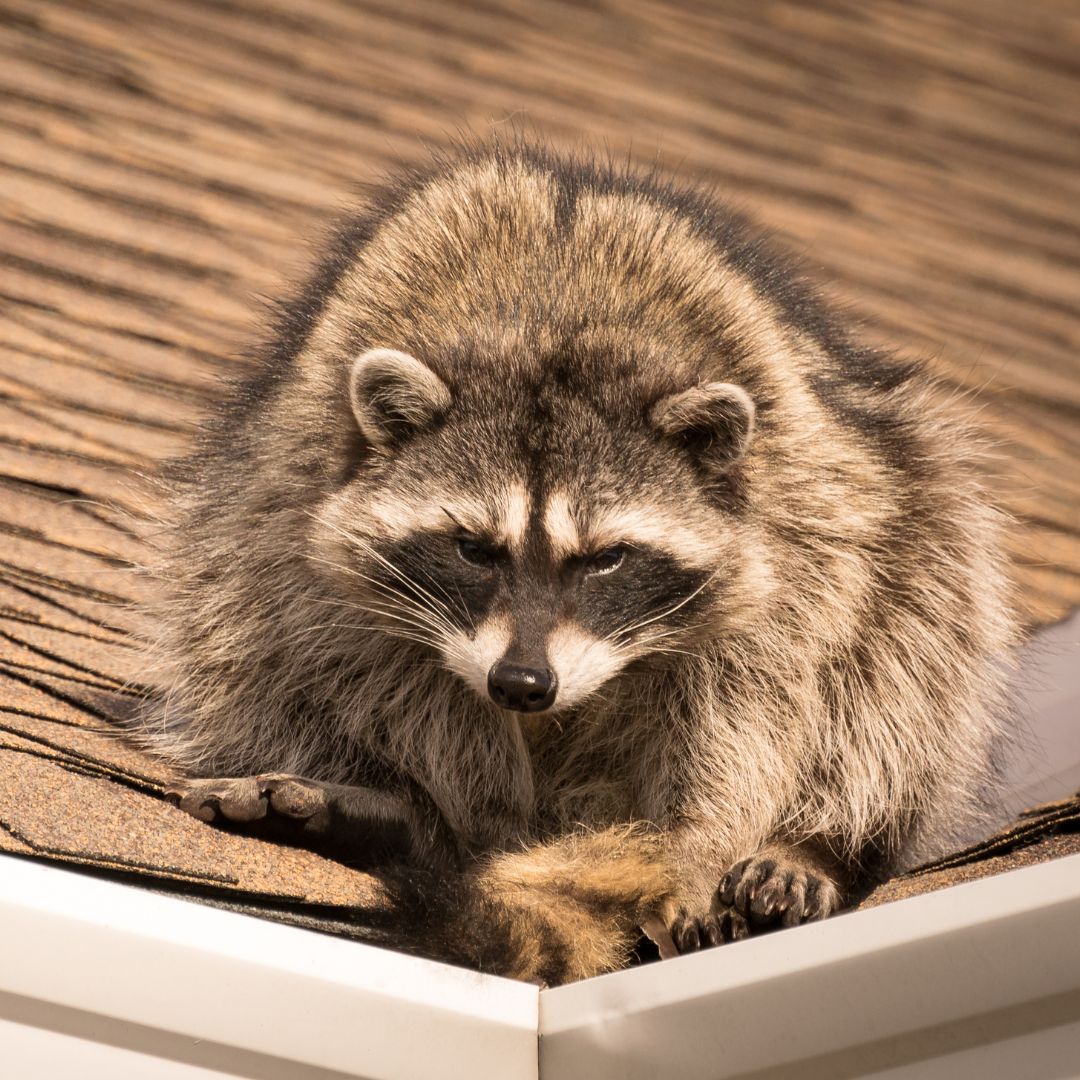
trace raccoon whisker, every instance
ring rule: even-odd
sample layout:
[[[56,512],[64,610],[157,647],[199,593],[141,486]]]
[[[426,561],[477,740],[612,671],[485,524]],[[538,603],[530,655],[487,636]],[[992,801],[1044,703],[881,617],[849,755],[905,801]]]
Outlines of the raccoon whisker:
[[[719,570],[712,573],[692,592],[680,601],[659,613],[618,629],[610,634],[606,640],[613,640],[626,637],[645,626],[652,624],[675,613],[691,601],[704,590],[717,575]]]
[[[463,622],[468,624],[468,628],[475,633],[476,625],[456,583],[454,583],[456,598],[451,596],[446,587],[429,573],[425,571],[422,576],[445,597],[451,606],[445,609],[448,617],[460,616]]]
[[[324,623],[305,628],[297,634],[285,639],[289,641],[297,639],[316,631],[335,629],[382,632],[394,637],[406,639],[426,645],[434,646],[434,642],[417,634],[409,633],[394,627],[345,623]]]
[[[445,596],[451,605],[457,604],[457,608],[471,624],[472,620],[471,616],[465,604],[459,588],[455,582],[454,587],[456,595],[456,601],[445,588],[446,587],[429,573],[425,571],[423,577],[427,580]],[[455,609],[452,606],[451,611],[452,614]]]
[[[437,629],[443,629],[440,624],[417,618],[408,618],[409,614],[417,614],[409,608],[401,606],[390,607],[383,605],[362,605],[351,602],[326,600],[317,600],[313,602],[360,612],[366,614],[372,614],[394,619],[420,628]],[[371,629],[385,629],[382,627],[374,627]]]
[[[670,646],[661,646],[650,650],[654,654],[658,654],[680,656],[684,656],[693,659],[697,659],[697,655],[691,651]]]
[[[385,599],[375,598],[362,605],[354,601],[350,605],[358,610],[386,612],[390,611],[405,612],[428,625],[445,630],[453,630],[453,625],[439,613],[417,604],[414,599],[394,588],[374,579],[370,579],[372,584],[377,588]]]
[[[454,624],[438,611],[419,605],[416,600],[387,583],[371,577],[351,568],[332,561],[309,555],[311,561],[319,562],[348,575],[364,581],[378,589],[397,602],[401,608],[408,610],[428,623],[432,628],[447,632],[453,632]]]
[[[445,604],[421,586],[415,579],[408,576],[383,555],[375,550],[368,542],[359,537],[354,537],[360,547],[377,559],[384,565],[411,589],[421,593],[423,597],[429,600],[449,616],[453,618],[455,600],[447,591],[445,587],[427,571],[421,571],[425,579],[446,598],[448,604]],[[458,595],[457,602],[468,618],[468,613],[460,594],[460,589]]]
[[[312,598],[312,602],[320,605],[340,607],[351,609],[361,609],[360,606],[353,601],[345,599],[321,598]]]
[[[361,604],[352,601],[317,599],[312,602],[328,606],[333,606],[368,614],[376,614],[394,618],[404,621],[415,621],[407,619],[407,615],[424,616],[422,624],[442,628],[440,624],[427,619],[427,612],[423,609],[415,609],[409,605],[396,603],[391,606],[389,602],[382,604],[376,602]],[[421,625],[421,620],[416,618],[417,625]]]
[[[357,534],[344,534],[349,537],[357,548],[365,552],[377,560],[408,587],[416,592],[449,615],[454,614],[444,603],[403,571],[381,553],[377,551],[371,543]]]
[[[454,613],[441,601],[380,553],[368,539],[360,534],[343,528],[319,515],[309,511],[307,513],[312,519],[335,532],[357,549],[377,560],[408,587],[418,593],[436,607],[441,608],[450,617]],[[337,566],[343,570],[348,568]]]
[[[447,629],[437,622],[417,617],[421,613],[399,608],[394,609],[379,607],[363,608],[356,609],[378,616],[393,620],[407,627],[412,627],[416,633],[426,635],[427,643],[435,647],[443,647],[442,643],[448,638]],[[395,627],[375,626],[370,629],[393,633]]]
[[[434,624],[436,622],[446,630],[451,632],[454,628],[454,612],[448,608],[420,586],[413,580],[398,572],[398,577],[411,592],[418,595],[411,595],[393,584],[370,578],[366,579],[381,591],[416,613],[421,613]],[[427,598],[434,606],[423,602]]]
[[[443,647],[439,643],[426,637],[414,634],[410,634],[396,628],[386,628],[381,631],[387,634],[387,636],[415,642],[434,650],[439,650]],[[428,661],[433,663],[436,661]]]
[[[341,606],[364,615],[373,615],[391,619],[406,626],[412,627],[417,633],[439,629],[432,624],[426,623],[402,613],[401,609],[376,606],[365,606],[353,604],[336,605]],[[391,628],[379,625],[366,625],[358,628],[374,631],[382,630],[388,632]],[[346,624],[337,624],[343,626]]]
[[[474,618],[465,601],[457,584],[455,582],[454,587],[458,602],[468,624],[469,629],[475,637],[477,627]]]
[[[429,600],[434,607],[425,607],[425,609],[445,620],[450,626],[455,614],[454,610],[425,589],[414,579],[408,577],[394,568],[400,579],[408,589],[420,594],[422,600]]]
[[[342,536],[352,546],[375,558],[411,590],[418,593],[436,609],[441,610],[450,621],[450,626],[455,615],[455,602],[443,585],[428,573],[424,572],[424,577],[445,596],[450,606],[440,600],[375,549],[371,542],[361,535],[341,527],[316,514],[308,512],[308,516]],[[471,616],[455,584],[458,594],[456,607],[458,613],[463,614],[471,627],[475,629]],[[357,574],[355,570],[335,564],[330,564],[341,570]],[[370,582],[375,583],[373,579],[367,578]]]
[[[450,595],[445,586],[429,573],[424,571],[424,576],[447,600],[452,606],[455,602],[455,598]],[[467,619],[472,625],[472,618],[465,603],[458,586],[454,582],[454,588],[456,596],[456,602]]]
[[[406,613],[417,626],[422,625],[435,632],[445,635],[452,635],[456,628],[449,620],[435,613],[412,602],[406,597],[391,590],[386,591],[391,600],[400,601],[392,608],[369,609],[387,614],[393,611]]]
[[[695,630],[700,629],[708,624],[695,624],[695,625],[683,627],[677,627],[641,638],[633,643],[639,647],[644,646],[653,647],[655,643],[665,639],[689,633]],[[698,655],[695,653],[688,653],[688,655]]]

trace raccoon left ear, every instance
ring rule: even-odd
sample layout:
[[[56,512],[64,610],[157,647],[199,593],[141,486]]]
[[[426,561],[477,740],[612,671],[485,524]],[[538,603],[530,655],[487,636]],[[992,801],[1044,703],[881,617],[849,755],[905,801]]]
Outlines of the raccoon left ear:
[[[427,366],[409,354],[392,349],[378,348],[363,353],[353,362],[349,383],[350,400],[355,417],[363,435],[375,449],[385,450],[425,428],[448,408],[451,402],[450,392],[443,381]]]
[[[745,390],[735,384],[714,382],[700,385],[662,399],[653,406],[649,419],[660,432],[690,449],[704,465],[717,472],[725,471],[743,456],[749,445],[753,431],[755,415],[754,403]]]

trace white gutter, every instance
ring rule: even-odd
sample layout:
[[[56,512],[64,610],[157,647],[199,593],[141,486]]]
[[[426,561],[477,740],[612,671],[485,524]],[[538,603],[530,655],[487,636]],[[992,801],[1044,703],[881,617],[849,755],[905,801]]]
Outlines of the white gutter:
[[[1080,854],[708,952],[556,989],[541,995],[541,1076],[566,1080],[655,1080],[662,1077],[696,1080],[855,1077],[889,1070],[888,1075],[1025,1078],[1080,1076]],[[997,1049],[980,1064],[954,1055],[1038,1034],[1023,1064]],[[1068,1068],[1048,1058],[1065,1054]]]
[[[0,1021],[0,1075],[7,1080],[122,1080],[147,1080],[155,1058],[171,1066],[168,1077],[236,1076],[298,1080],[362,1077],[371,1080],[423,1080],[427,1078],[536,1080],[538,988],[205,906],[38,863],[0,856]],[[98,1053],[99,1072],[67,1068],[78,1057],[72,1038],[119,1050],[116,1056]],[[53,1062],[41,1029],[63,1035]]]
[[[979,1076],[980,1080],[1080,1076],[1080,856],[1074,856],[801,928],[549,991],[235,914],[14,857],[0,857],[0,1076],[14,1080],[207,1080],[223,1076],[287,1080],[428,1080],[432,1078],[590,1080],[697,1080],[797,1078]]]

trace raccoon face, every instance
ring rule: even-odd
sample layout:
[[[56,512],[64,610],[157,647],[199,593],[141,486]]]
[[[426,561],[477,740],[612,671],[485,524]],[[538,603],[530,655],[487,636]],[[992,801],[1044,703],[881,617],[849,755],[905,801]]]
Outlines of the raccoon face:
[[[709,496],[712,485],[739,462],[751,438],[755,409],[743,389],[727,383],[707,383],[659,395],[610,376],[600,360],[591,375],[579,357],[561,370],[555,361],[514,372],[512,367],[455,380],[453,388],[425,363],[404,352],[376,348],[352,365],[351,408],[368,449],[355,478],[323,507],[316,542],[356,606],[389,634],[424,643],[481,696],[506,709],[527,712],[572,709],[636,660],[679,652],[716,633],[748,563],[738,523]]]

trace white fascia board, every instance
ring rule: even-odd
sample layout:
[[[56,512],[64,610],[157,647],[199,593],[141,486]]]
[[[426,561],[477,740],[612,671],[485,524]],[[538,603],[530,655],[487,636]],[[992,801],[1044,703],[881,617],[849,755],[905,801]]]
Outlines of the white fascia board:
[[[897,1080],[935,1076],[1024,1077],[1080,1075],[1080,856],[1073,856],[743,943],[547,991],[213,908],[13,857],[0,858],[0,1074],[66,1080],[207,1080],[234,1076],[269,1080],[440,1080],[445,1077],[502,1080],[707,1080],[875,1076]]]
[[[538,988],[161,895],[12,856],[0,856],[0,1019],[78,1039],[94,1035],[128,1053],[148,1052],[187,1066],[193,1076],[204,1074],[300,1078],[361,1077],[371,1080],[416,1080],[431,1077],[504,1080],[537,1080]],[[141,1075],[112,1071],[111,1077]]]
[[[702,1080],[885,1076],[1080,1076],[1080,1043],[1074,1043],[1071,1070],[1044,1072],[1040,1047],[1060,1058],[1080,1022],[1080,854],[745,942],[544,992],[540,996],[540,1072],[548,1080]],[[1017,1074],[1004,1044],[1019,1046],[1026,1039],[1034,1046],[1026,1071]],[[997,1070],[987,1045],[1000,1041]],[[977,1050],[986,1059],[974,1072],[975,1058],[963,1056]]]

